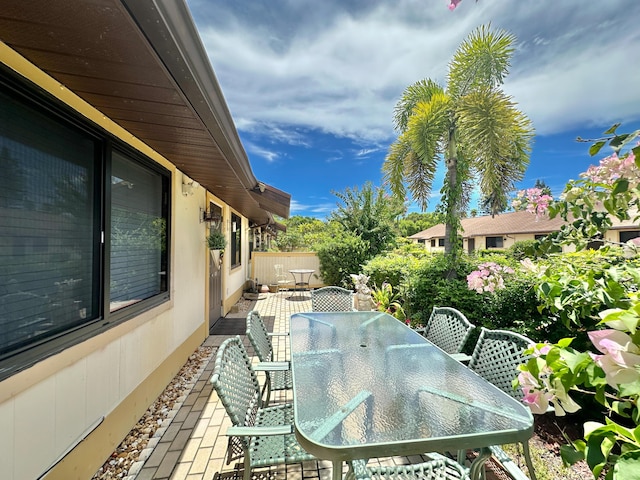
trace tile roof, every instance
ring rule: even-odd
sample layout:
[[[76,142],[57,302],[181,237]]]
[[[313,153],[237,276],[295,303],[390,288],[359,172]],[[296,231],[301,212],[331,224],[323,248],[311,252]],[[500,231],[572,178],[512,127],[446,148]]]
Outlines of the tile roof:
[[[463,238],[483,236],[496,236],[508,234],[546,234],[554,231],[558,231],[565,222],[559,217],[550,220],[547,216],[537,216],[525,211],[518,211],[499,214],[494,217],[488,216],[471,217],[462,219]],[[425,240],[435,238],[441,238],[445,236],[445,224],[439,224],[417,233],[409,237],[410,239]],[[638,228],[637,222],[627,221],[620,221],[614,218],[612,230]]]

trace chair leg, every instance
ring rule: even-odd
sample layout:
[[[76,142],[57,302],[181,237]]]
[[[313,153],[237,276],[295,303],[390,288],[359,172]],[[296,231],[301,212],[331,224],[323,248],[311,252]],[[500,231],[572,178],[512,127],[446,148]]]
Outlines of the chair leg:
[[[244,467],[243,480],[251,480],[251,471],[249,455],[247,454],[246,453],[244,460]]]
[[[271,385],[270,376],[269,372],[265,372],[265,383],[262,390],[261,395],[261,405],[262,407],[266,407],[269,405],[271,389]],[[264,399],[264,394],[266,390],[266,399]]]
[[[530,454],[529,444],[528,441],[526,441],[522,443],[523,447],[523,451],[525,459],[525,462],[527,466],[529,474],[530,479],[533,480],[537,480],[536,476],[535,475],[534,469],[532,461]]]

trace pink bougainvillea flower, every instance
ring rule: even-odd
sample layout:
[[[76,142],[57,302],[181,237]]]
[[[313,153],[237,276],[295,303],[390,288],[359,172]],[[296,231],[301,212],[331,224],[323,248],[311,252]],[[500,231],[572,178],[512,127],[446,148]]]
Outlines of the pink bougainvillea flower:
[[[543,414],[549,407],[549,400],[552,395],[548,392],[540,390],[540,386],[537,378],[533,376],[530,372],[521,372],[518,375],[518,382],[520,382],[520,387],[524,393],[524,396],[521,402],[528,406],[532,413]]]
[[[628,334],[614,329],[603,329],[605,330],[600,330],[588,332],[588,336],[594,345],[601,353],[606,354],[615,355],[620,351],[640,354],[640,348],[636,345]]]
[[[451,0],[449,5],[448,6],[449,10],[452,11],[456,8],[461,1],[462,0]]]
[[[559,378],[553,381],[553,387],[551,390],[554,394],[550,401],[554,408],[556,416],[563,416],[567,413],[573,413],[580,409],[580,406],[569,396]]]
[[[518,380],[523,391],[524,395],[522,402],[527,405],[534,414],[542,414],[546,412],[549,406],[549,402],[553,396],[548,390],[541,389],[538,379],[534,377],[529,371],[522,371],[518,376]]]
[[[595,362],[602,368],[605,373],[607,383],[614,388],[618,389],[618,385],[630,383],[640,380],[640,373],[636,368],[640,363],[640,349],[632,340],[630,336],[623,332],[612,329],[588,332],[588,336],[594,345],[603,355],[596,355],[593,357]]]
[[[546,355],[551,349],[552,345],[548,343],[543,343],[545,344],[540,344],[536,345],[533,352],[533,356],[538,357],[542,355]]]
[[[621,384],[628,384],[640,380],[640,372],[638,372],[634,366],[640,364],[640,355],[625,353],[620,354],[625,357],[625,361],[629,362],[631,366],[622,365],[614,361],[613,357],[609,355],[596,355],[594,359],[597,365],[601,367],[605,373],[605,377],[608,384],[617,390]]]

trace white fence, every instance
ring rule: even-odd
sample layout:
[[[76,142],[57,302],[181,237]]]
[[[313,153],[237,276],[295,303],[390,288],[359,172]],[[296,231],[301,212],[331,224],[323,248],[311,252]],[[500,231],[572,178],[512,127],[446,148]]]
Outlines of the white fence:
[[[320,273],[320,265],[319,260],[316,254],[312,252],[252,252],[251,267],[251,280],[255,281],[257,277],[258,284],[267,284],[276,283],[276,275],[275,264],[283,265],[283,271],[290,275],[289,270],[294,269],[309,269],[314,270],[309,282],[311,288],[318,288],[324,286]],[[291,279],[293,285],[293,276]]]

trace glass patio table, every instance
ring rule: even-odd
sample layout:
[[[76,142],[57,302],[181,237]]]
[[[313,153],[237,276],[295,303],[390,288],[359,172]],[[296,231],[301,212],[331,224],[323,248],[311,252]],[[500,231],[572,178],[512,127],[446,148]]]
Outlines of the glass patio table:
[[[494,386],[393,317],[382,312],[313,312],[293,314],[290,319],[291,362],[293,379],[294,419],[297,439],[306,450],[319,458],[333,461],[333,479],[342,478],[342,461],[479,448],[480,453],[472,465],[470,473],[472,478],[480,478],[483,464],[490,455],[489,446],[525,441],[533,435],[533,417],[528,408]]]

